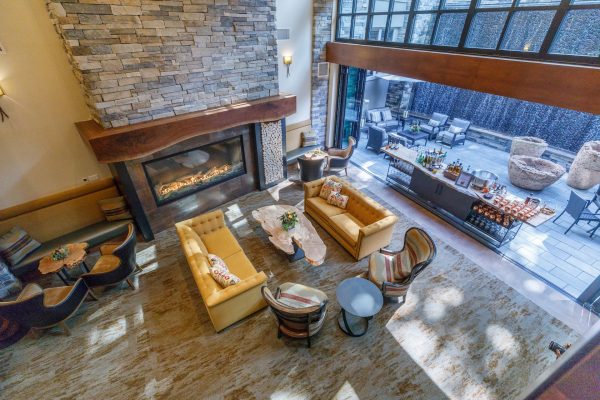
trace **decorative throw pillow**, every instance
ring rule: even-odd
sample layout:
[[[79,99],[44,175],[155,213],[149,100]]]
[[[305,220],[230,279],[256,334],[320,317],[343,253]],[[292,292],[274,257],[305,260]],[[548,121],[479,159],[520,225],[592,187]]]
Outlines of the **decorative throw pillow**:
[[[374,123],[377,123],[382,121],[382,116],[380,111],[369,111],[370,121]]]
[[[449,126],[451,127],[447,130],[451,133],[454,134],[459,134],[463,132],[463,129],[459,127],[455,126]]]
[[[213,254],[209,254],[208,258],[211,265],[209,271],[213,279],[219,283],[223,288],[237,284],[241,281],[239,277],[229,271],[227,266],[225,262],[219,257]]]
[[[343,185],[340,183],[333,180],[328,177],[323,184],[319,195],[322,198],[326,200],[328,199],[331,192],[341,192]]]
[[[432,127],[438,127],[440,124],[440,122],[436,120],[430,119],[427,124]]]
[[[384,109],[381,113],[383,121],[386,121],[393,120],[393,116],[392,115],[391,110],[388,109]]]
[[[328,203],[342,209],[346,209],[349,197],[338,192],[331,192],[327,200],[327,204]]]
[[[40,246],[42,245],[35,240],[24,230],[18,227],[15,227],[0,237],[0,256],[4,258],[12,267],[17,264],[25,257]]]
[[[318,138],[316,133],[312,130],[311,130],[307,132],[302,132],[302,147],[314,146],[318,145]]]
[[[0,257],[0,299],[3,299],[17,293],[21,290],[22,286],[20,281],[10,272],[8,267],[6,263]]]
[[[132,216],[128,209],[127,205],[123,196],[118,197],[100,200],[98,202],[99,205],[104,214],[107,221],[114,221],[118,220],[131,219]]]

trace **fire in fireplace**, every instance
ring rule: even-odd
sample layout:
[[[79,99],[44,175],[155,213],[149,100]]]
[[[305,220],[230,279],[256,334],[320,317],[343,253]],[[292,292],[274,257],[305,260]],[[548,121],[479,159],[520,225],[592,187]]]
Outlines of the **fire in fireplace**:
[[[189,150],[146,162],[142,164],[157,205],[160,206],[175,200],[246,173],[242,135],[233,138],[213,143]]]

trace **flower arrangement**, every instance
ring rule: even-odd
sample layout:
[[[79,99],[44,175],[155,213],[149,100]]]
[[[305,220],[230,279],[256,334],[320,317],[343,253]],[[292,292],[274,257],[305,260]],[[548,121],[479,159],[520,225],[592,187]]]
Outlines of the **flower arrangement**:
[[[415,133],[419,132],[420,128],[420,123],[418,122],[412,123],[410,130],[414,133]]]
[[[286,212],[280,216],[280,220],[282,225],[282,227],[285,231],[289,231],[295,227],[295,225],[299,222],[297,213],[292,211],[288,211]]]
[[[69,250],[66,246],[61,246],[52,252],[50,257],[52,261],[59,261],[65,259],[69,254]]]

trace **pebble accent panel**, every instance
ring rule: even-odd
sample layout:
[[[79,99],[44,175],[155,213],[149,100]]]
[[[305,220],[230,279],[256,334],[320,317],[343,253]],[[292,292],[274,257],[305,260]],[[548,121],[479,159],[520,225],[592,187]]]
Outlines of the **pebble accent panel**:
[[[121,126],[277,95],[279,91],[278,85],[275,13],[275,0],[46,0],[50,16],[63,41],[76,76],[82,84],[87,102],[94,118],[106,128]]]
[[[283,134],[283,129],[281,120],[277,121],[261,123],[260,125],[263,154],[262,154],[264,170],[264,180],[266,186],[276,183],[285,178],[283,162],[284,153]]]

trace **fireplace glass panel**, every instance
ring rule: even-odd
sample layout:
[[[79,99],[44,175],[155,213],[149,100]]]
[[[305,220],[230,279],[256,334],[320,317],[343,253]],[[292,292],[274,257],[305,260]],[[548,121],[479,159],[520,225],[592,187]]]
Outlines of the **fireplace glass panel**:
[[[197,148],[143,163],[144,169],[156,201],[159,206],[193,193],[242,175],[246,173],[245,160],[243,150],[242,135],[234,138],[214,143]]]

